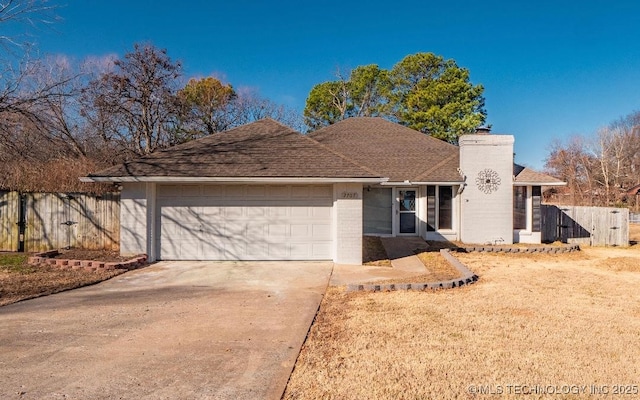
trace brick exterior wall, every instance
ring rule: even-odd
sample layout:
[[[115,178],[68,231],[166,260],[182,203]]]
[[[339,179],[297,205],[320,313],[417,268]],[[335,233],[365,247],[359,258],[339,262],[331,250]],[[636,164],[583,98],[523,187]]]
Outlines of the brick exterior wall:
[[[147,254],[147,214],[146,183],[124,183],[121,194],[120,225],[120,252],[122,255]]]
[[[362,265],[363,209],[362,196],[363,184],[347,183],[334,185],[334,202],[333,219],[334,241],[334,262],[340,264],[345,264]]]
[[[459,140],[460,150],[460,168],[465,177],[466,184],[460,199],[461,219],[461,227],[460,238],[463,243],[472,243],[513,244],[513,149],[514,137],[510,135],[491,135],[462,135]],[[493,176],[499,178],[499,184],[494,184],[485,180]]]

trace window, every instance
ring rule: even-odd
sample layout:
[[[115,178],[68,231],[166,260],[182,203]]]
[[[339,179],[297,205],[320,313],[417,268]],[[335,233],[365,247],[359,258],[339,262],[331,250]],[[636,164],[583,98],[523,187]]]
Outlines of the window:
[[[535,232],[540,232],[541,230],[541,186],[532,186],[532,218],[533,216],[532,231]]]
[[[514,229],[519,230],[527,230],[527,214],[526,210],[527,198],[527,187],[521,186],[515,186],[513,191],[514,195],[513,207],[513,219]]]
[[[435,186],[427,186],[427,231],[436,231],[436,190]]]
[[[439,206],[438,229],[452,229],[452,204],[453,192],[451,186],[440,186],[439,189]]]
[[[453,186],[427,186],[427,231],[435,231],[441,229],[453,229]]]

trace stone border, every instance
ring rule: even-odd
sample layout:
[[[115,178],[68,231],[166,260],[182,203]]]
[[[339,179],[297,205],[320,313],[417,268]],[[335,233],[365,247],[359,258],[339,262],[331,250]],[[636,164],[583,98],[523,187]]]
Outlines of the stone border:
[[[423,291],[427,289],[450,289],[474,283],[480,278],[452,255],[450,251],[461,252],[485,252],[508,253],[541,253],[554,254],[575,252],[580,250],[579,244],[570,244],[561,246],[545,246],[527,247],[505,246],[480,245],[459,247],[452,249],[441,249],[440,254],[455,268],[459,271],[462,277],[456,279],[443,281],[422,283],[379,284],[348,284],[346,292],[360,291],[377,292],[384,291],[407,290],[414,290]]]
[[[28,258],[28,264],[36,266],[39,265],[46,265],[56,267],[60,269],[75,270],[83,269],[87,271],[108,270],[132,270],[140,268],[147,264],[147,255],[143,255],[121,262],[109,262],[89,260],[55,259],[51,257],[61,254],[58,250],[53,250],[49,251],[37,253],[35,255]]]
[[[461,252],[475,252],[520,253],[552,253],[550,254],[567,253],[580,251],[580,248],[578,244],[566,244],[568,245],[556,246],[544,246],[528,247],[506,246],[480,245],[463,246],[453,249],[454,251]]]
[[[412,290],[423,291],[429,289],[433,290],[442,289],[450,289],[475,283],[480,278],[451,254],[449,249],[441,249],[440,253],[453,267],[460,272],[461,277],[456,279],[432,282],[420,283],[377,284],[348,284],[346,291],[348,292],[361,291],[376,292],[402,290]]]

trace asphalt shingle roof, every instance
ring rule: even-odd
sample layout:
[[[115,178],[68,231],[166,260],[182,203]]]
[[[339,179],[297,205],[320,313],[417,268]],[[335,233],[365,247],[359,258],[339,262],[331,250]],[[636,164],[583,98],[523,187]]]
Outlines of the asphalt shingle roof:
[[[91,178],[148,177],[172,177],[283,178],[388,178],[392,182],[460,182],[459,165],[459,147],[450,144],[419,132],[377,117],[348,118],[305,136],[271,119],[265,119],[167,149],[88,175]],[[515,183],[564,183],[554,177],[514,164]]]
[[[565,184],[561,180],[546,174],[535,171],[527,167],[522,166],[514,163],[514,183],[538,183],[543,184],[556,183],[559,185]]]
[[[384,177],[371,170],[358,165],[352,161],[319,143],[271,119],[265,119],[259,121],[170,148],[89,175],[89,177],[255,177],[307,177],[330,178],[379,178]]]
[[[348,118],[309,134],[310,137],[344,155],[358,164],[373,170],[386,177],[391,181],[400,182],[407,180],[417,182],[460,182],[461,178],[458,172],[459,162],[459,148],[448,143],[414,130],[377,117]]]

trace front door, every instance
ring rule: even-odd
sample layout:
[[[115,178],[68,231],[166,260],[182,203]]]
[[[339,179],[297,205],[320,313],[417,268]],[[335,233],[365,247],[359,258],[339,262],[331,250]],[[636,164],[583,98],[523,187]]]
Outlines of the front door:
[[[416,205],[417,189],[399,188],[397,193],[398,207],[398,223],[399,225],[398,234],[413,235],[417,234],[417,224]]]

